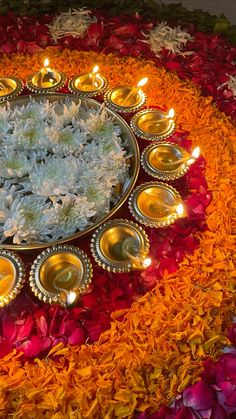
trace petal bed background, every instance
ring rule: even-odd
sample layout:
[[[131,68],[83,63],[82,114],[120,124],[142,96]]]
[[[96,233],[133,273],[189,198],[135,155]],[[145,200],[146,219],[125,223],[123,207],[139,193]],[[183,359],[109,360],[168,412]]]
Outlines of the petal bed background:
[[[154,419],[233,419],[236,414],[236,329],[234,321],[235,303],[235,211],[234,204],[236,91],[236,28],[223,18],[217,18],[201,11],[190,12],[178,5],[160,6],[148,1],[144,7],[141,2],[119,2],[89,2],[86,9],[77,1],[76,12],[67,8],[74,3],[58,1],[57,8],[50,2],[41,2],[40,15],[37,10],[38,2],[34,0],[25,4],[4,1],[0,9],[0,76],[14,75],[26,81],[27,75],[37,72],[46,56],[54,68],[65,73],[69,79],[73,75],[91,71],[94,64],[98,64],[101,72],[108,79],[110,87],[136,84],[141,77],[149,76],[149,82],[144,89],[148,99],[146,105],[167,110],[173,106],[177,115],[176,131],[169,140],[189,149],[200,145],[202,155],[183,178],[172,183],[182,194],[187,210],[187,217],[164,230],[146,229],[151,245],[152,264],[146,271],[112,275],[94,264],[94,276],[88,293],[83,296],[75,308],[67,309],[42,303],[34,297],[26,285],[16,300],[0,310],[0,398],[0,417],[4,418],[105,419],[125,418]],[[28,269],[36,256],[23,253],[22,257]],[[84,239],[74,243],[89,253],[88,240]],[[138,183],[152,180],[141,168]],[[116,217],[130,218],[126,204]],[[145,140],[137,139],[141,152],[148,144]],[[60,91],[69,92],[66,86]]]

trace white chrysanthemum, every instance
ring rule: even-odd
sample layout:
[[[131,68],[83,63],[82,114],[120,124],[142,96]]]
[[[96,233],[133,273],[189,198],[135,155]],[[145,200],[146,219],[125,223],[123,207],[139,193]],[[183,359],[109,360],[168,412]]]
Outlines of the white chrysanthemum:
[[[55,42],[59,39],[70,35],[73,37],[83,37],[83,36],[91,23],[96,21],[97,19],[91,16],[91,11],[85,8],[81,8],[77,10],[74,9],[60,14],[56,17],[51,25],[48,25],[51,36]]]
[[[10,111],[6,107],[2,108],[4,107],[1,108],[0,117],[0,141],[1,141],[4,134],[11,130],[11,125],[9,121],[9,117]]]
[[[17,152],[8,152],[8,151],[1,156],[0,157],[0,176],[1,176],[7,179],[8,178],[21,178],[26,175],[29,174],[35,162],[34,160],[28,160],[27,156],[21,152],[15,153]]]
[[[96,213],[93,202],[89,202],[86,197],[82,196],[77,196],[72,194],[68,194],[61,197],[59,201],[55,202],[53,208],[47,211],[50,218],[53,222],[54,226],[51,232],[52,240],[55,240],[64,237],[68,236],[74,233],[78,230],[83,230],[90,224],[91,224],[90,220]]]
[[[33,100],[32,100],[26,104],[28,105],[16,106],[13,110],[11,116],[11,120],[14,121],[21,121],[25,123],[26,121],[30,119],[40,123],[42,121],[49,119],[53,112],[55,105],[54,103],[51,103],[47,100],[43,102],[37,102]]]
[[[29,177],[32,187],[32,192],[38,195],[48,196],[55,195],[60,195],[65,194],[68,192],[75,192],[78,178],[78,163],[76,157],[58,158],[48,157],[45,161],[35,166]]]
[[[0,224],[6,223],[5,222],[9,216],[10,208],[13,202],[14,198],[15,191],[15,187],[13,186],[9,187],[4,187],[0,188]]]
[[[172,28],[165,22],[161,22],[152,30],[148,36],[148,41],[147,41],[150,45],[150,47],[158,57],[163,48],[174,54],[183,54],[182,52],[183,47],[192,39],[191,35],[188,32],[181,30],[180,26]],[[189,54],[193,52],[188,52],[184,54]]]
[[[77,154],[82,150],[83,146],[86,142],[86,134],[78,129],[74,129],[70,126],[66,126],[65,128],[61,128],[56,126],[54,127],[48,127],[45,131],[49,139],[53,153],[60,155],[64,155]]]
[[[83,115],[83,119],[81,122],[81,127],[92,137],[96,139],[104,138],[108,138],[110,137],[115,133],[120,134],[120,128],[113,123],[111,116],[110,118],[105,108],[103,108],[101,112],[95,111],[89,111],[85,118]]]
[[[236,98],[236,76],[234,75],[229,75],[229,80],[226,82],[222,84],[217,88],[220,89],[225,86],[227,86],[228,89],[232,91],[234,97]]]
[[[3,140],[4,145],[11,147],[15,150],[33,150],[42,149],[48,145],[48,140],[45,133],[45,129],[43,125],[35,122],[33,119],[29,119],[24,122],[21,120],[15,123],[13,132],[9,134],[4,135]]]
[[[58,125],[64,126],[70,125],[76,129],[79,123],[79,122],[81,102],[80,99],[78,103],[73,102],[69,99],[67,99],[63,104],[59,102],[55,108],[54,119],[55,124]]]
[[[47,227],[48,221],[48,216],[45,210],[48,209],[49,205],[44,198],[31,195],[30,196],[20,197],[15,199],[10,209],[9,217],[5,223],[3,227],[5,237],[13,237],[13,243],[19,244],[23,242],[29,243],[47,241],[50,231]]]

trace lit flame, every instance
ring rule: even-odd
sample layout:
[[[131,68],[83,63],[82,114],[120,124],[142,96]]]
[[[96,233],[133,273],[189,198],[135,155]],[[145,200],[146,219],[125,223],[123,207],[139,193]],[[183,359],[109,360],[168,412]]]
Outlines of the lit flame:
[[[180,216],[182,216],[184,213],[184,208],[182,204],[183,203],[181,203],[177,205],[176,209],[176,213]]]
[[[47,57],[44,62],[44,67],[48,67],[49,65],[49,60]]]
[[[142,263],[143,267],[146,268],[150,266],[152,262],[152,259],[149,257],[148,257],[144,259]]]
[[[99,68],[99,66],[98,65],[94,66],[94,67],[92,71],[93,74],[96,74],[98,72]]]
[[[197,159],[200,155],[200,147],[196,147],[193,151],[192,153],[192,157],[195,159]]]
[[[67,295],[66,300],[68,305],[70,305],[74,303],[76,299],[77,295],[76,292],[72,291],[70,291]]]
[[[148,78],[146,77],[142,79],[138,82],[137,87],[141,87],[145,85],[148,81]]]
[[[173,108],[172,107],[169,111],[168,116],[170,118],[174,118],[175,114],[175,112]]]

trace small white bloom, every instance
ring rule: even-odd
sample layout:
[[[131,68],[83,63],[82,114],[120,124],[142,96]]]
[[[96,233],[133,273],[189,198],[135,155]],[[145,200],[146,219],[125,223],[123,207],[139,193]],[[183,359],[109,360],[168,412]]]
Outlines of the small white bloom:
[[[86,31],[92,22],[98,21],[97,19],[91,16],[91,11],[85,8],[79,8],[81,9],[71,11],[65,12],[60,14],[56,17],[51,25],[46,25],[49,27],[49,31],[51,35],[55,42],[59,39],[69,35],[73,37],[83,37]]]
[[[30,150],[28,149],[35,150],[42,149],[48,145],[48,140],[45,133],[45,130],[42,124],[36,123],[33,119],[29,119],[25,121],[20,120],[15,122],[13,132],[8,134],[4,135],[3,140],[4,145],[11,147],[16,150]]]
[[[229,80],[226,82],[222,84],[218,87],[218,90],[225,86],[227,86],[228,89],[232,91],[234,97],[236,98],[236,75],[229,75]]]
[[[8,152],[8,151],[1,156],[0,157],[0,176],[1,176],[7,179],[8,178],[21,178],[30,172],[35,162],[34,160],[28,160],[27,156],[20,152],[18,153],[14,152]]]
[[[157,56],[160,56],[161,49],[165,49],[174,54],[183,54],[182,51],[183,47],[192,39],[191,35],[187,32],[181,30],[180,26],[172,28],[165,22],[161,22],[149,33],[147,42],[149,43],[151,48]],[[191,51],[187,54],[192,53]]]
[[[81,125],[85,131],[86,132],[92,137],[96,139],[105,138],[107,138],[106,139],[110,137],[115,133],[120,134],[120,127],[116,126],[112,121],[112,119],[108,114],[105,108],[102,108],[101,112],[93,111],[95,112],[91,111],[84,117],[83,115],[83,120],[81,121]]]

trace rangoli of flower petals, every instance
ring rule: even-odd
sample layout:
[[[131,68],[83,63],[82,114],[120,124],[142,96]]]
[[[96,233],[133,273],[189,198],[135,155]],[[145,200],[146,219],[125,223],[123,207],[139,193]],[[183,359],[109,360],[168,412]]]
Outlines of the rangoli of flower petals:
[[[47,25],[51,36],[54,41],[57,42],[57,40],[66,36],[71,36],[75,38],[79,37],[83,37],[91,23],[96,21],[96,18],[91,16],[91,11],[85,8],[81,8],[77,10],[74,9],[67,12],[60,13],[59,15],[55,17],[52,23]]]
[[[180,54],[190,54],[193,52],[189,51],[186,53],[182,52],[183,47],[192,39],[190,34],[183,30],[179,26],[172,28],[166,22],[162,22],[155,26],[148,36],[148,42],[152,51],[158,56],[160,56],[161,49],[165,49],[170,52],[177,55]]]
[[[86,70],[91,68],[92,62],[98,62],[103,73],[112,81],[111,85],[117,85],[120,81],[129,84],[144,74],[151,78],[146,90],[151,104],[165,104],[167,109],[174,106],[178,116],[177,129],[180,134],[188,132],[193,145],[199,145],[207,162],[205,177],[214,197],[207,209],[207,230],[198,234],[201,246],[190,256],[185,256],[177,273],[169,275],[164,271],[164,277],[153,290],[134,303],[130,310],[122,309],[113,315],[114,320],[109,330],[102,334],[97,344],[90,346],[65,347],[61,344],[51,350],[45,360],[34,359],[34,363],[22,363],[22,355],[11,353],[0,361],[1,374],[3,386],[1,410],[3,418],[11,411],[25,418],[34,416],[40,417],[119,418],[131,416],[135,411],[144,412],[147,408],[151,412],[158,409],[161,404],[167,404],[187,386],[197,380],[202,369],[201,362],[209,356],[216,358],[223,346],[230,344],[226,336],[226,329],[230,325],[235,305],[235,273],[233,261],[234,245],[231,227],[233,192],[230,180],[233,175],[233,158],[235,135],[231,122],[212,105],[211,99],[201,97],[199,89],[189,82],[182,82],[175,76],[155,67],[152,62],[111,56],[104,57],[89,53],[81,53],[88,62]],[[46,50],[47,54],[58,70],[62,69],[69,75],[80,70],[77,52]],[[1,71],[7,72],[3,65],[7,62],[8,69],[25,77],[29,70],[37,71],[42,61],[42,54],[30,58],[15,56],[10,63],[7,57],[3,58]],[[147,270],[143,275],[144,281],[152,281],[156,271]],[[187,392],[183,401],[189,400]],[[198,182],[196,177],[191,188]],[[119,319],[125,314],[124,321]]]

